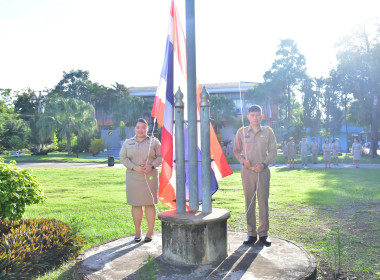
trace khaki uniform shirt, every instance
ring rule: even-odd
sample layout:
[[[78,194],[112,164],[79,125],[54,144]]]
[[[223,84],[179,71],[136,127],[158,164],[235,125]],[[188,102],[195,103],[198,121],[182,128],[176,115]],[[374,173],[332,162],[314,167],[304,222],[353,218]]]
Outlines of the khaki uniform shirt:
[[[239,129],[235,137],[234,146],[233,151],[236,158],[243,165],[245,160],[249,160],[251,167],[259,163],[264,163],[267,165],[271,164],[275,159],[277,155],[277,145],[276,141],[275,136],[272,129],[268,127],[261,126],[259,130],[255,133],[251,126],[247,126]]]
[[[308,142],[306,141],[300,141],[299,147],[300,145],[300,150],[301,154],[306,154],[308,150]]]
[[[313,153],[318,153],[319,150],[318,143],[314,142],[316,143],[312,142],[311,145],[312,154]]]
[[[294,142],[292,141],[287,144],[288,146],[288,155],[289,159],[294,159],[296,154],[296,147]]]
[[[135,135],[134,137],[126,140],[123,144],[123,146],[120,152],[120,162],[126,167],[131,170],[132,170],[134,166],[139,165],[139,166],[152,165],[156,168],[161,165],[162,161],[161,150],[161,145],[158,139],[154,137],[148,136],[142,141],[140,143],[137,139]],[[149,156],[147,155],[149,150]]]

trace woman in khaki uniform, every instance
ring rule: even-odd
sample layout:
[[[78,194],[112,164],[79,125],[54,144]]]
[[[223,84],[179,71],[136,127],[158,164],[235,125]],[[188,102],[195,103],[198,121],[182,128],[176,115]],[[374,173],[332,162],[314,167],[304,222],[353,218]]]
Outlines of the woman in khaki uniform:
[[[136,232],[135,237],[135,242],[141,242],[141,227],[143,215],[143,205],[145,209],[145,214],[148,225],[148,231],[144,241],[149,243],[152,239],[155,223],[156,211],[155,206],[158,202],[158,172],[157,168],[162,162],[161,149],[161,145],[158,139],[147,135],[148,127],[148,122],[144,119],[138,119],[135,128],[135,136],[125,141],[120,152],[120,162],[127,168],[126,173],[127,204],[132,205],[132,215],[134,222]]]
[[[338,160],[339,156],[339,146],[338,139],[333,139],[332,147],[332,151],[333,163],[334,165],[338,165],[339,159]]]
[[[356,168],[359,168],[359,163],[361,158],[362,150],[362,146],[359,142],[357,137],[354,138],[354,144],[353,142],[352,147],[353,161]]]
[[[324,161],[325,163],[325,168],[331,168],[330,163],[331,165],[331,151],[332,147],[330,143],[328,137],[327,139],[326,137],[325,142],[322,147]]]
[[[290,137],[288,144],[288,154],[289,168],[294,168],[294,162],[296,153],[296,149],[294,139],[293,137]]]

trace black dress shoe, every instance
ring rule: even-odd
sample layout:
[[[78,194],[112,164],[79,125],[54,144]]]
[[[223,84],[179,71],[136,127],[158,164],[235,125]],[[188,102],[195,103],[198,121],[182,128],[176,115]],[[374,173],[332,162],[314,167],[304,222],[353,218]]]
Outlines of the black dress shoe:
[[[134,239],[135,243],[136,241],[137,243],[141,241],[141,237],[135,237]]]
[[[261,242],[265,245],[271,245],[271,241],[269,237],[267,236],[261,236],[263,237],[259,237],[260,242]]]
[[[147,243],[152,241],[152,238],[146,237],[145,236],[144,242]]]
[[[257,237],[255,236],[247,236],[243,243],[246,244],[251,244],[256,242],[257,241]]]

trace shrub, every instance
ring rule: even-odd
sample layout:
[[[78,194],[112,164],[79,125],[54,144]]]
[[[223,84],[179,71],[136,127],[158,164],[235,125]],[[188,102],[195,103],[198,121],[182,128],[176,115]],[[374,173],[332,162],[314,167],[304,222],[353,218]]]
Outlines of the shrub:
[[[84,244],[84,237],[73,228],[61,221],[45,219],[36,219],[15,221],[5,220],[0,220],[0,279],[31,279],[35,276],[60,265],[65,261],[75,258]]]
[[[61,152],[67,152],[68,150],[68,144],[66,139],[62,139],[61,141],[58,141],[58,151]]]
[[[122,121],[120,121],[120,126],[119,124],[120,132],[120,140],[123,141],[126,139],[126,132],[125,130],[126,126],[124,122]]]
[[[35,176],[27,169],[23,169],[16,167],[15,162],[11,160],[9,164],[4,163],[2,158],[0,160],[0,219],[7,218],[12,220],[16,219],[20,219],[25,211],[25,206],[28,205],[41,203],[46,199]]]
[[[8,144],[11,148],[13,150],[19,150],[25,148],[26,145],[25,144],[19,136],[15,135],[13,135],[9,140]]]
[[[100,151],[104,149],[104,143],[103,139],[99,139],[96,138],[92,139],[91,140],[90,148],[89,150],[93,155],[93,156],[97,155]]]
[[[49,147],[45,149],[41,149],[40,151],[35,151],[37,152],[32,153],[32,155],[49,155],[47,154],[55,151],[55,148],[53,147]]]

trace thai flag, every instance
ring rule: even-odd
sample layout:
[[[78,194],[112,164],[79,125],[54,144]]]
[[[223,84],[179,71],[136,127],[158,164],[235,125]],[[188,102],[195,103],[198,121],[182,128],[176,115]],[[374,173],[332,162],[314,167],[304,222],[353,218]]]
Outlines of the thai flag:
[[[173,0],[171,7],[168,32],[164,62],[156,94],[151,116],[156,118],[158,124],[162,127],[161,150],[163,158],[159,189],[159,200],[164,204],[172,208],[176,208],[175,200],[176,194],[175,165],[173,161],[175,159],[174,140],[174,95],[179,86],[184,95],[185,111],[185,119],[187,115],[186,102],[187,104],[187,87],[186,80],[187,76],[186,47],[186,39],[180,21],[174,0]],[[212,171],[212,193],[216,192],[218,188],[218,180],[233,173],[225,158],[212,126],[210,125],[211,130],[210,133],[211,155],[212,161],[211,165]],[[197,115],[199,120],[200,111],[199,106],[201,89],[197,83]],[[201,163],[199,163],[199,200],[202,200],[201,179]],[[198,159],[201,160],[200,139],[200,131],[198,125]],[[185,159],[188,159],[187,154],[187,128],[185,124]],[[188,166],[186,163],[186,191],[188,200]]]

